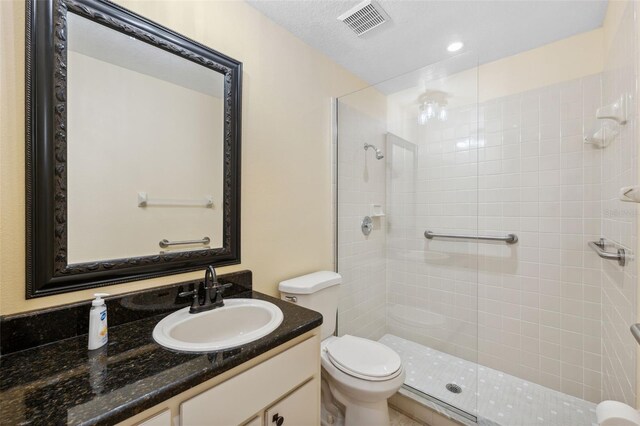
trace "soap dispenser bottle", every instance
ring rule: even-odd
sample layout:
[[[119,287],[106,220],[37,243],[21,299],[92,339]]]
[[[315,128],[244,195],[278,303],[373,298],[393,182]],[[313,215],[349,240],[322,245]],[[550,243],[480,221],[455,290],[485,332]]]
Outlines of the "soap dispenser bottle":
[[[105,293],[97,293],[93,295],[95,298],[92,302],[92,307],[90,311],[89,325],[88,348],[90,350],[98,349],[106,344],[108,340],[107,317],[107,308],[104,299],[101,298],[109,295]]]

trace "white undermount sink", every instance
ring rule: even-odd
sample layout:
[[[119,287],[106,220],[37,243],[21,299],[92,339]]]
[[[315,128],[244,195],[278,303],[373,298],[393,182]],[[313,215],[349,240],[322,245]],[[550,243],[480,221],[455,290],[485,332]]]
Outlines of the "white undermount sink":
[[[254,299],[225,299],[223,307],[196,314],[190,314],[188,307],[177,311],[162,319],[155,327],[153,331],[153,338],[158,344],[171,349],[187,352],[210,352],[239,346],[261,338],[275,330],[281,323],[283,319],[282,311],[275,305],[266,301]]]

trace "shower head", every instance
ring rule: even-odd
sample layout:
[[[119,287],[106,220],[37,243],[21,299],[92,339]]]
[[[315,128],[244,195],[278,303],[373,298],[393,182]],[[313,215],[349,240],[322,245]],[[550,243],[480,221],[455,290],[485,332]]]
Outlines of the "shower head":
[[[376,159],[378,159],[379,160],[384,158],[384,156],[380,150],[373,145],[371,144],[365,143],[364,146],[365,152],[369,148],[375,149],[374,150],[376,154]]]

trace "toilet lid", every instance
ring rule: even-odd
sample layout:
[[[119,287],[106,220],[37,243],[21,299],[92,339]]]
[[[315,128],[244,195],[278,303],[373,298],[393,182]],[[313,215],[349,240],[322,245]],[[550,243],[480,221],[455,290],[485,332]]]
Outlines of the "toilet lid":
[[[342,371],[355,377],[376,379],[387,378],[399,372],[402,364],[399,355],[394,351],[381,343],[348,335],[334,339],[326,345],[325,349],[332,364]]]

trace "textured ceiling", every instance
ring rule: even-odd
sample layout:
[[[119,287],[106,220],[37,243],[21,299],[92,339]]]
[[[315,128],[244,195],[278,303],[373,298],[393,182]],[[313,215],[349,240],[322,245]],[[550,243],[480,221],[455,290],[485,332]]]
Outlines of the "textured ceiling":
[[[506,0],[502,1],[488,0],[437,1],[379,0],[378,2],[390,17],[391,21],[359,37],[336,18],[360,2],[359,1],[303,0],[248,0],[251,5],[310,45],[323,52],[335,61],[371,84],[375,84],[454,56],[445,50],[450,41],[461,40],[466,44],[463,50],[472,61],[466,61],[464,67],[474,66],[476,62],[485,63],[600,27],[603,21],[607,4],[607,0]]]

